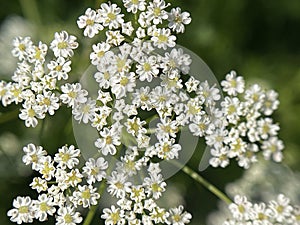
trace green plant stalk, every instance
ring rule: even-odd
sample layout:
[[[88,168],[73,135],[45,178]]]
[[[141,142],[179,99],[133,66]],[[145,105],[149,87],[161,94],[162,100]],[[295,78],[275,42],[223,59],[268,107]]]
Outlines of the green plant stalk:
[[[6,113],[0,114],[0,124],[5,123],[9,121],[13,120],[17,117],[19,113],[19,109],[17,109]]]
[[[39,25],[41,24],[41,18],[39,12],[38,7],[35,0],[19,0],[19,2],[21,6],[23,14],[27,19],[36,24]]]
[[[224,193],[220,190],[205,179],[189,167],[188,166],[184,166],[182,169],[182,171],[188,175],[194,180],[201,184],[202,185],[211,192],[215,195],[220,199],[226,203],[229,204],[233,203],[232,202],[232,200]]]

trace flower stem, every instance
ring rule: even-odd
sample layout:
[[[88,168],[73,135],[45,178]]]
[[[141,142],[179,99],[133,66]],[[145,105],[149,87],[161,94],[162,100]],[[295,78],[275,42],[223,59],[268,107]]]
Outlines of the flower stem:
[[[226,203],[228,204],[232,203],[232,200],[224,193],[201,176],[189,167],[188,166],[184,166],[182,169],[183,173],[184,172],[196,181],[202,185],[211,192],[215,195],[220,199]]]
[[[19,109],[17,109],[6,113],[0,114],[0,124],[7,122],[14,119],[18,116],[19,112]]]
[[[37,4],[35,0],[19,0],[19,2],[20,4],[24,15],[27,19],[36,24],[39,25],[41,24],[41,17],[40,17],[38,8]]]
[[[96,205],[91,206],[87,215],[84,221],[83,225],[89,225],[92,221],[96,212],[97,209],[99,205],[98,204]],[[103,180],[103,182],[101,184],[98,189],[98,193],[101,195],[103,192],[105,188],[106,184],[105,180]]]

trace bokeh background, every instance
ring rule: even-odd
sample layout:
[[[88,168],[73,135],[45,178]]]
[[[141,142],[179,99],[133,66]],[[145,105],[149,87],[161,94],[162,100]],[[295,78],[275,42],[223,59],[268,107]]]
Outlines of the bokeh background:
[[[194,51],[206,62],[219,80],[223,79],[226,73],[233,69],[245,77],[248,83],[258,82],[267,87],[275,89],[279,93],[281,105],[275,114],[275,120],[280,122],[281,127],[280,136],[284,141],[286,147],[284,164],[293,174],[297,174],[300,169],[300,44],[300,0],[278,0],[274,1],[256,0],[229,0],[225,1],[213,0],[171,0],[172,6],[178,5],[192,14],[192,22],[186,29],[186,33],[179,36],[178,43]],[[11,208],[13,198],[19,195],[30,195],[35,198],[35,194],[28,186],[31,182],[33,175],[30,169],[22,164],[22,146],[32,142],[43,145],[50,153],[66,143],[70,144],[75,143],[73,135],[69,109],[63,108],[52,118],[48,118],[35,129],[25,127],[23,121],[18,120],[18,106],[13,105],[5,108],[0,104],[0,225],[12,224],[6,216],[7,210]],[[28,35],[36,42],[40,40],[49,44],[55,31],[65,30],[82,38],[82,31],[77,28],[76,21],[79,15],[83,14],[87,7],[97,8],[100,1],[88,0],[74,0],[70,1],[52,0],[10,0],[1,2],[0,13],[0,79],[8,80],[14,70],[16,63],[10,55],[12,37]],[[192,225],[198,225],[207,224],[207,216],[218,208],[217,198],[200,185],[182,173],[178,173],[167,181],[172,188],[168,195],[175,201],[184,203],[188,211],[192,213],[194,217]],[[241,178],[244,172],[233,163],[227,170],[209,168],[201,172],[202,176],[223,190],[227,184]],[[88,43],[83,41],[82,46],[75,55],[73,66],[78,76],[85,70],[88,63],[84,56],[90,50],[83,47]],[[205,146],[200,143],[194,156],[188,164],[196,170],[198,166]],[[295,182],[293,186],[300,191],[299,183]],[[54,224],[53,219],[43,224]],[[103,224],[98,221],[94,219],[94,224]]]

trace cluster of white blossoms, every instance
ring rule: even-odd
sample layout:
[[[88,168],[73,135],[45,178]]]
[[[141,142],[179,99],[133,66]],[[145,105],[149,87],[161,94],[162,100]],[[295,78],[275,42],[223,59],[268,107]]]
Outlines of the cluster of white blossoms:
[[[218,123],[214,123],[215,127],[211,129],[206,137],[206,143],[210,146],[212,146],[210,164],[215,167],[219,166],[224,167],[228,166],[230,158],[236,158],[239,166],[248,169],[252,163],[257,161],[257,154],[260,150],[266,160],[272,160],[276,162],[281,162],[283,158],[282,151],[284,147],[283,142],[278,137],[279,125],[270,117],[279,104],[278,95],[274,90],[266,90],[258,84],[255,84],[245,88],[245,83],[243,77],[237,75],[235,71],[231,71],[221,83],[223,90],[226,95],[221,103],[221,109],[218,115],[219,119]]]
[[[30,187],[38,193],[37,199],[32,199],[28,196],[18,196],[13,202],[14,208],[9,210],[7,214],[13,222],[20,223],[31,223],[35,219],[42,222],[47,220],[49,216],[55,216],[56,220],[56,224],[76,224],[81,223],[83,219],[81,213],[84,208],[89,208],[94,205],[98,205],[100,197],[99,188],[103,181],[107,186],[107,191],[113,196],[118,197],[117,206],[113,205],[109,208],[104,209],[101,218],[105,219],[105,224],[149,224],[158,223],[183,225],[189,222],[191,218],[191,214],[183,211],[183,206],[167,209],[158,206],[155,200],[159,199],[161,195],[165,190],[166,183],[163,180],[158,164],[151,163],[148,167],[148,176],[145,177],[141,185],[136,185],[128,181],[127,177],[119,171],[123,165],[119,165],[117,170],[108,175],[109,169],[108,162],[102,157],[88,159],[83,166],[79,167],[80,150],[75,148],[73,145],[60,147],[57,152],[52,158],[43,147],[31,143],[23,148],[24,153],[23,162],[27,165],[31,165],[32,169],[38,172],[40,176],[34,177]],[[135,166],[143,167],[147,164],[139,162]],[[128,162],[131,158],[126,158],[129,154],[124,157],[124,161]],[[130,165],[134,166],[134,162],[131,163]]]
[[[260,225],[260,224],[267,225],[300,225],[300,206],[296,205],[292,205],[289,198],[282,194],[279,194],[276,200],[272,200],[267,203],[262,202],[256,203],[252,203],[244,196],[235,196],[233,203],[229,205],[229,209],[231,213],[232,218],[226,220],[223,225]]]
[[[76,38],[65,31],[55,33],[55,39],[49,44],[55,58],[47,62],[46,57],[48,46],[40,42],[36,47],[29,37],[15,39],[13,53],[20,61],[11,82],[0,81],[0,98],[4,106],[13,103],[23,103],[19,118],[24,120],[27,127],[35,127],[47,114],[52,115],[63,104],[70,108],[75,121],[89,125],[97,130],[99,136],[94,142],[97,158],[90,158],[80,170],[79,163],[80,150],[72,146],[63,146],[52,159],[42,147],[31,144],[25,147],[24,164],[32,164],[32,169],[41,174],[34,179],[30,186],[39,193],[38,200],[33,200],[29,197],[17,197],[13,203],[14,208],[7,213],[15,223],[32,222],[34,218],[42,221],[46,220],[48,215],[56,217],[56,224],[73,225],[82,221],[80,210],[99,204],[101,185],[104,184],[108,193],[116,199],[116,204],[104,209],[101,217],[107,225],[143,225],[163,224],[184,225],[190,222],[192,215],[185,211],[182,205],[167,210],[156,203],[166,188],[159,161],[179,159],[179,154],[184,154],[184,147],[178,143],[181,131],[186,128],[196,137],[204,137],[208,145],[212,147],[210,164],[215,167],[228,165],[230,158],[237,158],[240,166],[247,168],[256,160],[256,153],[262,150],[266,159],[281,161],[283,144],[277,137],[279,126],[269,117],[278,105],[277,94],[273,91],[266,91],[256,84],[245,90],[244,79],[232,71],[221,84],[227,96],[222,101],[220,90],[206,81],[200,81],[188,74],[193,59],[180,48],[176,48],[176,33],[183,33],[186,25],[191,22],[188,12],[181,12],[181,8],[173,8],[167,11],[170,5],[163,0],[123,0],[123,7],[110,2],[101,4],[98,10],[89,8],[77,20],[78,27],[83,29],[83,35],[92,38],[101,32],[106,36],[101,42],[99,37],[91,47],[90,60],[96,71],[93,78],[98,87],[97,97],[91,97],[88,91],[78,82],[68,82],[73,51],[78,45]],[[111,157],[120,159],[114,167]],[[150,123],[155,119],[156,123],[154,127]],[[122,15],[124,9],[128,12]]]
[[[71,71],[71,63],[70,59],[73,55],[73,50],[78,47],[75,36],[69,35],[65,30],[59,33],[55,33],[55,39],[50,43],[50,48],[55,56],[50,61],[46,61],[48,46],[40,41],[37,46],[33,43],[30,37],[18,37],[14,39],[13,44],[14,48],[12,51],[13,56],[19,59],[17,68],[12,77],[12,81],[8,82],[4,81],[0,81],[0,99],[4,107],[12,103],[18,104],[22,102],[22,108],[20,111],[19,118],[25,121],[25,125],[28,127],[36,127],[39,119],[45,118],[46,114],[54,115],[55,111],[59,109],[61,102],[58,89],[60,90],[58,82],[61,80],[67,80],[69,72]]]

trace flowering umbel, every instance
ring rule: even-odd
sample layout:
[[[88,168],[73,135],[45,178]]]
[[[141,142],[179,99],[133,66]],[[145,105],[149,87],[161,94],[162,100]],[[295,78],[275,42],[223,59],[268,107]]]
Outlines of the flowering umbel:
[[[278,162],[282,160],[283,142],[277,138],[279,127],[270,117],[279,104],[276,91],[269,91],[258,85],[254,85],[246,88],[244,78],[231,71],[221,83],[225,97],[218,86],[189,74],[193,58],[182,48],[176,46],[176,35],[185,31],[185,26],[191,22],[190,14],[177,7],[169,9],[171,5],[163,0],[123,0],[122,6],[109,2],[101,4],[97,10],[89,8],[77,20],[77,26],[83,30],[83,35],[89,38],[93,38],[100,33],[104,33],[104,40],[91,45],[90,61],[95,70],[93,83],[97,84],[97,97],[90,95],[89,90],[79,82],[70,82],[72,58],[78,45],[76,37],[65,31],[56,32],[49,47],[40,41],[36,46],[29,37],[19,37],[14,40],[12,53],[19,61],[11,82],[0,81],[0,99],[4,106],[14,103],[23,105],[18,118],[25,121],[25,127],[36,127],[41,119],[54,114],[63,105],[69,107],[75,122],[88,125],[97,132],[98,136],[93,143],[98,151],[94,152],[95,157],[91,157],[80,163],[82,150],[72,145],[61,146],[53,157],[42,147],[31,143],[24,147],[23,162],[39,174],[30,185],[38,194],[38,199],[19,196],[13,202],[14,208],[7,213],[11,220],[19,224],[33,222],[33,218],[43,222],[50,216],[55,216],[57,224],[74,225],[83,222],[82,208],[97,207],[101,202],[101,196],[104,189],[115,199],[115,203],[103,209],[101,217],[106,225],[141,224],[149,225],[156,224],[184,225],[189,223],[192,217],[181,204],[168,209],[159,205],[157,200],[161,198],[167,187],[159,161],[175,162],[184,153],[185,147],[178,141],[181,131],[186,128],[196,137],[203,137],[210,148],[211,157],[209,163],[215,167],[228,165],[231,158],[237,159],[239,165],[247,169],[257,160],[256,155],[261,151],[266,160],[272,159]],[[52,59],[46,59],[49,48],[52,52]]]

